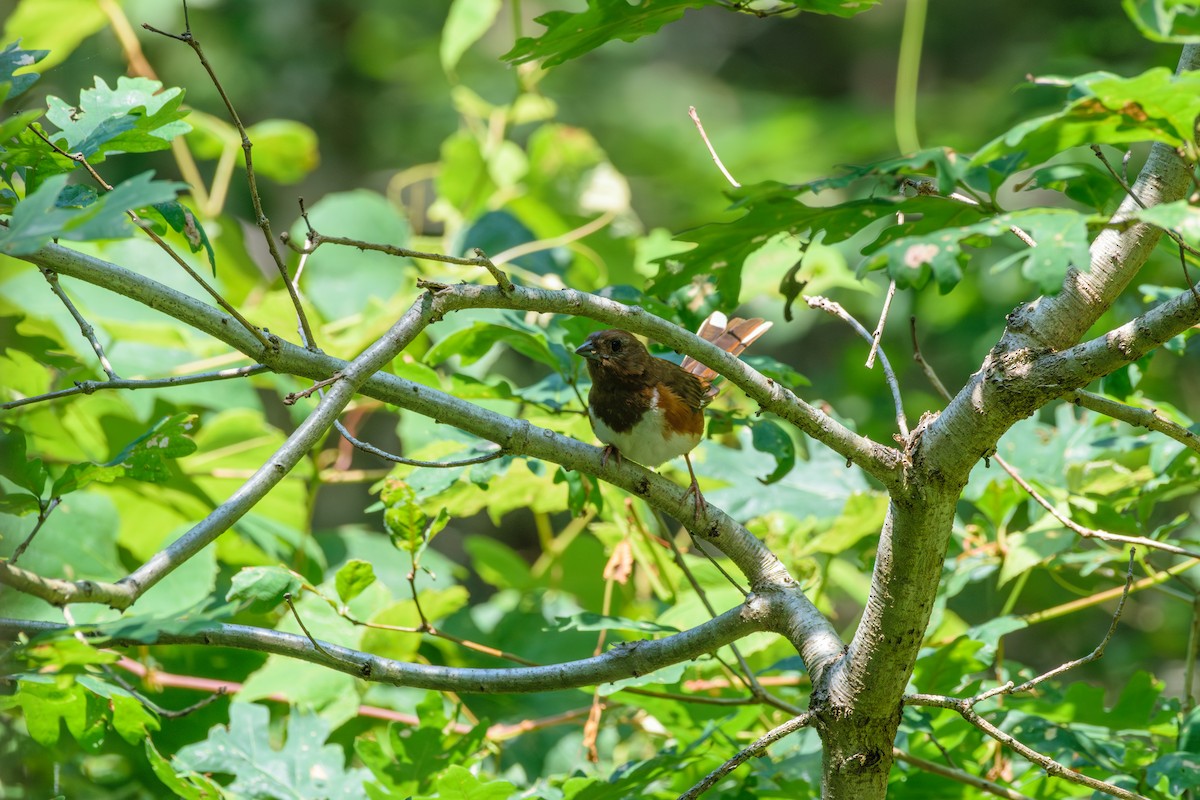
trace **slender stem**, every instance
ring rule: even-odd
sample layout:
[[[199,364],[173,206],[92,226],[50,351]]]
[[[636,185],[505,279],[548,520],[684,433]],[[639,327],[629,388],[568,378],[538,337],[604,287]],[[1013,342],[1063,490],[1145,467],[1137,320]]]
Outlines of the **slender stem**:
[[[44,503],[39,497],[39,513],[33,529],[14,551],[9,560],[10,564],[16,564],[20,557],[30,545],[52,512],[61,503],[61,498],[55,497]]]
[[[39,402],[50,401],[80,394],[91,394],[97,391],[108,390],[135,390],[165,388],[246,377],[270,371],[270,367],[260,364],[183,376],[154,379],[117,379],[105,381],[88,381],[78,382],[72,387],[40,395],[32,396],[0,404],[0,410],[7,410]]]
[[[740,188],[741,184],[736,180],[726,168],[708,137],[702,123],[694,106],[689,107],[689,115],[696,126],[699,133],[713,160],[723,175],[734,188]]]
[[[681,796],[677,800],[695,800],[724,777],[751,758],[760,754],[773,743],[796,731],[808,726],[812,723],[812,714],[804,713],[769,731],[753,743],[728,760]]]
[[[839,304],[821,296],[805,296],[806,303],[812,308],[822,310],[848,323],[869,343],[875,343],[872,333],[867,330]],[[895,408],[897,426],[901,436],[905,438],[910,436],[898,382],[884,351],[880,347],[878,353],[887,383],[891,391]]]
[[[872,334],[872,341],[871,346],[865,366],[869,369],[873,367],[883,331],[896,290],[896,283],[894,279],[889,282],[889,285],[878,323]]]
[[[1192,615],[1186,652],[1183,689],[1183,711],[1185,715],[1197,706],[1195,680],[1196,682],[1197,662],[1200,657],[1200,591],[1196,591],[1193,596],[1192,605]]]
[[[897,69],[894,108],[894,123],[898,148],[901,153],[914,153],[920,149],[919,136],[917,125],[917,101],[919,72],[928,0],[906,0]]]
[[[41,273],[50,285],[52,291],[62,302],[74,318],[84,337],[88,340],[99,360],[104,371],[110,380],[119,379],[96,336],[94,329],[82,315],[61,286],[57,273],[47,269],[41,269]]]
[[[233,104],[198,41],[192,33],[185,0],[185,32],[180,35],[167,33],[147,24],[142,24],[147,30],[184,42],[191,47],[221,98],[232,121],[240,136],[247,174],[247,182],[257,224],[263,234],[266,245],[288,292],[296,313],[305,340],[310,343],[315,341],[306,314],[275,241],[269,219],[265,213],[257,185],[257,179],[253,164],[252,151],[253,144]]]

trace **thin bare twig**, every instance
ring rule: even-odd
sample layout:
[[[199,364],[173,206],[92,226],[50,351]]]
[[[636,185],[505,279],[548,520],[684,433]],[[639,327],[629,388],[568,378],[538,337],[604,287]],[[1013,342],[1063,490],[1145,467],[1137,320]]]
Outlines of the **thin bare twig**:
[[[735,755],[678,798],[678,800],[694,800],[743,763],[753,757],[759,755],[775,742],[794,732],[810,725],[812,721],[812,714],[807,712],[801,714],[769,731],[753,743]]]
[[[252,142],[236,110],[213,68],[207,59],[200,44],[191,31],[186,0],[183,1],[185,20],[185,31],[181,34],[171,34],[143,22],[143,29],[183,42],[193,50],[221,98],[234,125],[240,135],[247,175],[247,182],[258,228],[262,230],[267,247],[292,301],[304,338],[310,344],[314,338],[300,299],[276,244],[269,220],[263,208],[252,157]]]
[[[869,343],[873,342],[873,335],[863,326],[838,303],[822,296],[806,296],[804,298],[809,307],[824,311],[846,322]],[[895,409],[897,425],[901,436],[907,439],[909,431],[898,382],[890,364],[882,348],[879,348],[878,353],[887,383],[892,393]]]
[[[1068,397],[1076,404],[1137,427],[1143,427],[1167,436],[1195,451],[1200,453],[1200,436],[1188,429],[1162,417],[1156,409],[1134,407],[1082,389],[1077,389]]]
[[[890,310],[890,306],[896,291],[896,283],[894,279],[890,281],[878,323],[872,335],[872,341],[871,346],[865,366],[869,369],[873,368],[882,333]]]
[[[337,659],[315,639],[306,627],[295,606],[290,592],[284,594],[284,600],[291,611],[297,623],[305,635],[316,650],[331,659]]]
[[[223,687],[219,688],[212,694],[182,709],[175,710],[164,708],[150,699],[131,684],[123,679],[110,667],[104,665],[103,670],[108,678],[128,692],[144,706],[152,711],[160,717],[168,719],[177,719],[185,717],[203,708],[224,696],[226,691]]]
[[[102,346],[96,336],[94,329],[81,314],[62,287],[57,273],[49,269],[43,268],[39,270],[50,286],[53,293],[58,297],[74,318],[83,336],[87,339],[98,358],[105,373],[110,380],[120,378],[114,370]]]
[[[335,426],[341,436],[357,449],[398,464],[418,467],[433,468],[454,468],[484,463],[506,456],[507,451],[502,447],[489,453],[466,459],[444,462],[411,459],[388,452],[357,438],[350,433],[339,420]]]
[[[513,284],[506,274],[479,248],[472,249],[473,257],[460,257],[428,252],[418,251],[387,244],[377,243],[337,236],[330,236],[320,233],[311,225],[302,197],[300,203],[301,215],[308,231],[303,245],[297,245],[286,231],[280,235],[281,241],[296,252],[305,255],[310,254],[323,244],[330,244],[380,252],[397,257],[402,257],[468,266],[482,267],[488,271],[504,293],[511,293]],[[506,258],[512,258],[522,253],[512,254],[513,250],[506,251]]]
[[[8,563],[15,564],[30,545],[43,526],[50,514],[61,503],[61,498],[54,497],[45,502],[38,498],[39,508],[38,516],[34,527],[24,540],[17,547],[10,558]]]
[[[696,127],[713,160],[729,183],[735,188],[740,188],[741,184],[734,178],[726,168],[709,139],[694,106],[689,106],[689,115]]]
[[[1028,493],[1030,497],[1067,528],[1084,538],[1095,538],[1105,541],[1142,546],[1147,548],[1200,559],[1199,552],[1145,537],[1123,535],[1086,527],[1075,522],[1069,517],[1061,512],[1026,481],[1022,477],[1017,470],[999,455],[993,455],[992,459],[1023,489]]]
[[[19,399],[0,404],[0,410],[7,410],[34,403],[59,399],[80,394],[88,395],[101,390],[133,390],[165,388],[251,376],[269,371],[269,367],[259,364],[191,375],[154,379],[117,379],[105,381],[88,381],[76,382],[73,387],[43,394]]]
[[[952,399],[952,395],[941,382],[933,368],[923,357],[918,342],[915,316],[910,316],[910,327],[913,350],[913,359],[918,364],[937,393],[948,402]]]
[[[289,393],[281,400],[286,405],[293,405],[299,400],[308,397],[326,387],[342,379],[342,373],[336,372],[328,378],[316,382],[311,386],[301,391]]]

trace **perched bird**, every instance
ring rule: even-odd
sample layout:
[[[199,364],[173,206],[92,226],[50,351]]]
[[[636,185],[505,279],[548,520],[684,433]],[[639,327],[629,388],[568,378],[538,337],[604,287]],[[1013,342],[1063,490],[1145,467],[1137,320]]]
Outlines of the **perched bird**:
[[[585,358],[592,383],[588,399],[588,412],[595,435],[606,445],[602,463],[615,454],[619,463],[622,456],[652,468],[681,455],[685,457],[691,481],[688,492],[694,496],[697,517],[704,503],[688,454],[700,443],[704,432],[704,409],[718,393],[711,383],[718,373],[690,357],[685,357],[680,365],[651,355],[639,340],[624,330],[610,329],[592,333],[575,352]],[[763,335],[773,324],[760,318],[728,320],[721,312],[714,312],[701,326],[697,335],[736,356]]]

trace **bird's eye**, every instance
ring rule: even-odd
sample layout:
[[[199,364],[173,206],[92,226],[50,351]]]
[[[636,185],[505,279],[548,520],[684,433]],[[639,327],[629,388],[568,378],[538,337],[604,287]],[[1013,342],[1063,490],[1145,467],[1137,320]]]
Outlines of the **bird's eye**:
[[[616,353],[621,351],[622,347],[622,342],[618,339],[614,340],[610,343],[610,348],[612,352]]]

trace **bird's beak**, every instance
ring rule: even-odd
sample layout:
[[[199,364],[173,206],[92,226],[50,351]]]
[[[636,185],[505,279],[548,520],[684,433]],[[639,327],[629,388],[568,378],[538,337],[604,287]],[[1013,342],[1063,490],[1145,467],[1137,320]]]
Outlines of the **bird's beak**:
[[[574,352],[578,355],[590,361],[600,361],[600,356],[596,351],[593,343],[589,338],[578,348]]]

